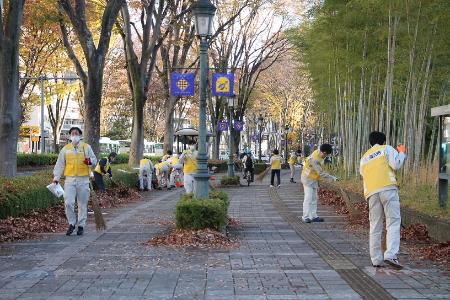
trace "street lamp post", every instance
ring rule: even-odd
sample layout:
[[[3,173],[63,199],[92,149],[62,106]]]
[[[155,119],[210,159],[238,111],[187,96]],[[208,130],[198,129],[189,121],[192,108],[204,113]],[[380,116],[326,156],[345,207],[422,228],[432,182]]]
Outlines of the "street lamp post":
[[[191,9],[195,23],[196,34],[200,41],[200,82],[199,87],[200,91],[199,106],[199,125],[198,148],[198,155],[197,159],[198,165],[198,169],[197,173],[194,177],[196,186],[195,191],[195,197],[199,199],[204,199],[209,197],[209,177],[207,163],[208,158],[207,154],[206,137],[206,88],[208,61],[208,48],[209,44],[208,40],[211,36],[213,18],[215,14],[216,8],[209,0],[198,0],[192,4]]]
[[[229,118],[229,131],[230,129],[229,136],[229,150],[228,171],[228,175],[229,177],[233,177],[235,175],[234,170],[233,149],[233,123],[232,125],[233,119],[233,110],[235,106],[235,95],[231,95],[233,96],[228,97]]]
[[[40,137],[41,135],[40,144],[40,148],[41,154],[45,153],[45,108],[44,85],[44,81],[61,79],[69,83],[75,80],[79,79],[79,78],[71,74],[67,75],[69,76],[64,76],[48,77],[45,75],[41,75],[37,77],[27,76],[19,78],[22,80],[30,79],[33,80],[39,80],[40,84],[40,98],[41,102],[40,107],[40,116],[41,114],[40,121]]]
[[[262,115],[259,115],[257,123],[259,127],[259,161],[261,161],[262,155],[262,137],[263,123],[264,119]]]
[[[289,129],[290,129],[289,125],[286,124],[284,130],[285,128],[285,162],[287,165],[288,161],[288,137]]]

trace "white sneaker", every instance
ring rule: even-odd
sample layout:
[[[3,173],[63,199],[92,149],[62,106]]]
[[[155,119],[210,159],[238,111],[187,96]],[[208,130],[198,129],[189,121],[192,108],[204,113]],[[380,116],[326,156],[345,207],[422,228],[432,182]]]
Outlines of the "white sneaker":
[[[272,188],[275,186],[271,185],[269,186]]]
[[[282,185],[278,185],[277,188],[280,188],[281,186]]]

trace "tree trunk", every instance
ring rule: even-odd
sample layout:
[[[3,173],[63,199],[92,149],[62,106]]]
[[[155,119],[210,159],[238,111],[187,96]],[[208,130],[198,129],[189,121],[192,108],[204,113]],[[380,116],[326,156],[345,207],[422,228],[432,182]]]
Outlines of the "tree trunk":
[[[143,156],[144,148],[144,111],[145,101],[143,92],[137,85],[134,90],[133,101],[134,99],[133,125],[131,142],[129,159],[128,163],[130,166],[134,166],[138,165]]]
[[[84,122],[84,141],[89,144],[92,148],[96,156],[100,155],[99,154],[100,124],[101,98],[102,96],[103,71],[96,71],[96,75],[90,74],[88,78],[88,83],[84,93],[85,110],[86,116]],[[99,66],[99,69],[103,70],[103,66]]]
[[[0,176],[12,177],[16,175],[17,167],[17,148],[19,128],[21,119],[21,109],[19,99],[19,49],[20,27],[22,20],[24,0],[10,0],[7,10],[0,6],[0,142],[0,155],[1,159],[0,166]]]
[[[177,100],[177,98],[172,96],[171,95],[167,102],[166,109],[165,117],[166,115],[165,122],[165,126],[164,145],[164,151],[171,150],[173,149],[174,135],[174,107]]]

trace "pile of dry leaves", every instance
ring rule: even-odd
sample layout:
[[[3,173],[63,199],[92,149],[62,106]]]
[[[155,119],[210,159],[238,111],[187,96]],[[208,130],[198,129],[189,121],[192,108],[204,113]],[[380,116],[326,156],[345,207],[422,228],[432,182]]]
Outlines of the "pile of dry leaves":
[[[108,189],[104,192],[96,192],[97,198],[101,207],[104,208],[118,207],[131,202],[135,202],[140,200],[141,198],[140,194],[137,191],[124,186],[116,186],[116,187]]]
[[[6,219],[0,219],[0,242],[35,238],[38,233],[49,232],[60,232],[65,230],[67,226],[67,223],[65,215],[64,206],[61,204],[56,206],[44,209],[36,210],[26,215],[19,217],[10,217]]]
[[[403,242],[403,245],[410,249],[410,254],[419,259],[428,259],[436,262],[440,262],[450,264],[450,242],[442,243],[433,242],[428,235],[427,227],[423,224],[413,224],[401,229],[401,238]]]
[[[240,244],[235,240],[229,238],[220,232],[210,229],[193,230],[181,229],[175,229],[164,235],[157,236],[144,243],[151,246],[164,246],[176,248],[188,248],[190,247],[202,249],[217,249],[228,250],[236,247]]]
[[[226,235],[215,230],[209,229],[194,230],[182,229],[174,229],[175,222],[170,220],[158,220],[148,223],[153,224],[164,225],[168,226],[168,233],[157,236],[144,243],[144,244],[152,246],[163,246],[175,248],[190,248],[188,247],[203,249],[216,249],[227,250],[235,248],[239,246],[239,243],[237,239],[230,238]],[[242,224],[238,219],[232,218],[228,218],[227,226],[238,226]]]
[[[321,188],[318,191],[318,197],[321,203],[325,205],[332,206],[335,208],[337,213],[346,215],[350,213],[346,207],[346,206],[345,202],[342,197],[337,194],[336,192]]]

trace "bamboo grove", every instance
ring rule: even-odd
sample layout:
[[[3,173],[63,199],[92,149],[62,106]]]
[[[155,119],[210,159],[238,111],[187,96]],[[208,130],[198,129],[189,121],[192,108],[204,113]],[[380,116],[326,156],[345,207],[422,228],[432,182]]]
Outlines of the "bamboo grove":
[[[311,77],[311,82],[316,102],[316,111],[325,116],[326,126],[331,135],[338,137],[338,148],[343,158],[342,162],[346,175],[358,173],[359,159],[368,147],[368,135],[373,129],[385,132],[389,143],[393,145],[400,143],[406,144],[409,155],[405,168],[405,173],[416,172],[422,162],[429,164],[434,160],[436,150],[437,122],[430,117],[430,107],[449,103],[450,33],[450,3],[445,0],[358,0],[354,1],[336,0],[327,0],[309,10],[306,24],[292,31],[292,40],[298,50],[298,58],[303,61]]]

